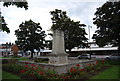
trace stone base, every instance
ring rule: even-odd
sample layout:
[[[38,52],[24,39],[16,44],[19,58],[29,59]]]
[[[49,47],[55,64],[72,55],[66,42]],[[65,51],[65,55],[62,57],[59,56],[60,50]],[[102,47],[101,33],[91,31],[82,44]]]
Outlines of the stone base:
[[[87,64],[96,64],[96,61],[94,60],[90,60],[92,61],[87,61],[74,63],[60,64],[48,64],[46,68],[45,66],[45,68],[47,71],[49,67],[49,70],[53,70],[58,74],[67,73],[70,69],[70,68],[74,67],[78,64],[80,64],[80,68],[82,69],[86,67]]]
[[[52,70],[56,72],[58,74],[67,73],[70,69],[72,67],[77,66],[75,65],[80,64],[80,68],[82,69],[86,67],[88,63],[89,64],[96,64],[96,60],[85,60],[87,61],[73,63],[61,64],[52,64],[42,63],[30,62],[27,63],[31,64],[40,65],[44,66],[44,69],[47,70]],[[20,63],[21,65],[21,63],[25,64],[26,61],[19,61],[19,63],[16,63],[19,64]]]
[[[65,53],[61,54],[51,54],[53,53],[49,54],[49,64],[67,64],[68,62],[68,56],[67,58],[68,54]]]

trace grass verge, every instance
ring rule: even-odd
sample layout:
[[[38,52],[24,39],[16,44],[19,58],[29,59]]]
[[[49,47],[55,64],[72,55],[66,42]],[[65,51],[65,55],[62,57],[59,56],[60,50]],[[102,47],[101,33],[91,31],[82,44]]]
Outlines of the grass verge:
[[[15,75],[14,75],[11,73],[4,71],[2,71],[2,79],[21,79],[21,78]]]
[[[120,66],[117,62],[116,64],[116,61],[108,61],[108,63],[106,65],[108,64],[112,66],[112,67],[99,74],[95,76],[91,77],[91,79],[119,79],[120,81]]]
[[[11,73],[4,71],[2,71],[2,81],[27,81],[22,79],[20,77]]]

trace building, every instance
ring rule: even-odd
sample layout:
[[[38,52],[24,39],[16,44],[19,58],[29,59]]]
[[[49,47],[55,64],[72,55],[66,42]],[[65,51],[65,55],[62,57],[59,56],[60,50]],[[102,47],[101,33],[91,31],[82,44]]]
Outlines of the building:
[[[86,53],[87,53],[99,55],[103,55],[110,54],[118,52],[118,47],[112,47],[112,45],[107,45],[103,47],[99,47],[95,42],[90,42],[88,43],[89,47],[90,48],[82,48],[76,49],[78,48],[74,49],[76,48],[72,49],[72,52],[77,53],[81,53],[79,54]]]
[[[17,45],[12,45],[11,48],[11,53],[16,56],[17,56],[19,49]]]
[[[7,43],[5,44],[1,44],[0,47],[0,56],[4,55],[2,56],[8,56],[11,52],[11,43]]]
[[[95,42],[89,42],[89,44],[88,42],[89,48],[78,48],[76,47],[71,50],[71,54],[73,55],[74,54],[82,54],[86,53],[98,55],[107,55],[118,52],[118,47],[112,47],[111,45],[107,45],[103,47],[99,47]],[[51,53],[52,51],[53,50],[49,50],[45,49],[42,51],[45,55]],[[65,51],[68,52],[68,50]]]
[[[8,43],[4,44],[0,44],[0,56],[8,56],[16,54],[18,54],[18,50],[19,50],[16,44],[15,46],[13,43]]]

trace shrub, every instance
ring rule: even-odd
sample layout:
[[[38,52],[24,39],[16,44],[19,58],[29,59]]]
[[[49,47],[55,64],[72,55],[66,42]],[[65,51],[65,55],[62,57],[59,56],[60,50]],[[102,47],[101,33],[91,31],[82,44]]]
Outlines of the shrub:
[[[2,59],[2,64],[4,64],[9,63],[7,59]]]
[[[36,59],[33,61],[43,63],[48,63],[49,59],[47,58],[44,58],[40,59]]]

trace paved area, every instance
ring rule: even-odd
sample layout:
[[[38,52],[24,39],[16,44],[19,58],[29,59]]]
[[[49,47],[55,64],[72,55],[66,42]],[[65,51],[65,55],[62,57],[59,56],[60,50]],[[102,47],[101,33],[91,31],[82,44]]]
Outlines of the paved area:
[[[68,57],[68,63],[72,63],[81,62],[91,61],[92,60],[84,59],[79,59],[76,57]],[[40,57],[35,57],[38,58],[50,58],[47,56],[38,56]]]
[[[68,63],[72,63],[81,62],[91,61],[93,60],[83,59],[79,59],[76,57],[68,57]]]

